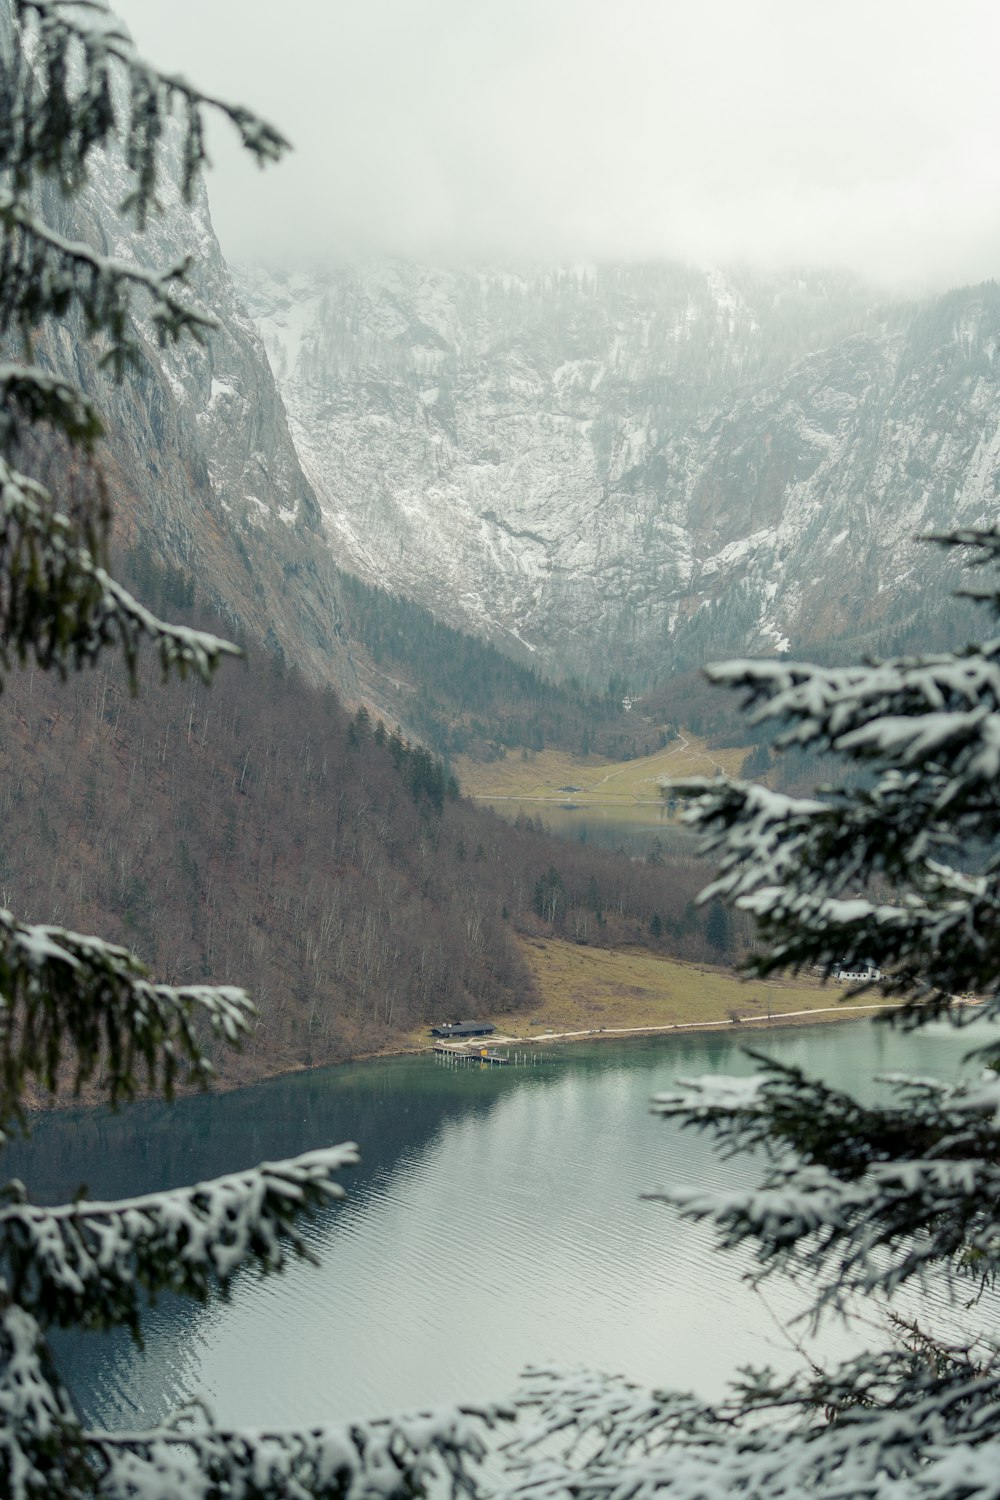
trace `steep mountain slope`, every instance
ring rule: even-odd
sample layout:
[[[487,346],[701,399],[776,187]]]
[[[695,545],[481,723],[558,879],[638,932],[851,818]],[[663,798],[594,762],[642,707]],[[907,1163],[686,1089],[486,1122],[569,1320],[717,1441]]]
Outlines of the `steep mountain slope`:
[[[340,630],[337,584],[315,496],[299,465],[276,388],[256,331],[238,302],[212,226],[204,192],[185,205],[178,185],[182,176],[181,127],[176,121],[163,149],[164,173],[156,193],[163,212],[152,216],[143,234],[118,210],[133,186],[120,153],[94,153],[89,184],[69,201],[56,188],[42,190],[40,207],[47,222],[64,236],[121,261],[165,270],[191,257],[191,298],[216,317],[218,326],[202,348],[189,339],[160,348],[148,319],[149,301],[137,292],[132,306],[136,339],[144,355],[116,386],[98,362],[104,349],[72,315],[35,337],[36,358],[78,383],[100,410],[107,434],[99,452],[117,520],[116,540],[128,575],[130,554],[138,548],[156,563],[195,573],[200,601],[222,616],[225,629],[279,650],[314,680],[335,681],[350,693],[355,673]],[[45,444],[34,455],[34,470],[47,473],[58,493],[66,497],[72,466],[56,444]],[[10,5],[0,3],[0,52],[13,48],[15,34]]]
[[[993,286],[956,293],[925,308],[878,308],[865,290],[842,279],[737,276],[663,268],[615,267],[524,276],[391,265],[291,275],[244,268],[236,282],[260,328],[285,399],[297,451],[319,499],[331,545],[344,566],[423,603],[449,622],[483,633],[552,667],[603,679],[616,667],[638,676],[697,663],[716,651],[769,651],[844,636],[873,641],[904,627],[915,609],[937,608],[947,590],[938,565],[912,544],[915,533],[984,515],[993,501],[998,393],[993,361],[1000,334],[1000,297]]]

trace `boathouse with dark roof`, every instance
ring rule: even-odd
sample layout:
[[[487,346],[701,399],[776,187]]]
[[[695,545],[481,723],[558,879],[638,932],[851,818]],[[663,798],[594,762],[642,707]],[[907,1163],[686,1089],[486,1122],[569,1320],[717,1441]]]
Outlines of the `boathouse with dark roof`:
[[[496,1029],[492,1023],[473,1021],[465,1021],[457,1023],[448,1023],[433,1027],[430,1032],[432,1036],[444,1039],[456,1039],[492,1035]]]

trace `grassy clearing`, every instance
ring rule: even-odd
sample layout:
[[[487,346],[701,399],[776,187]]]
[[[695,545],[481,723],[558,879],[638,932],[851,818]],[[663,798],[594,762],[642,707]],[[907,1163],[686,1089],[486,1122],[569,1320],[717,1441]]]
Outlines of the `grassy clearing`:
[[[844,993],[841,987],[801,979],[743,983],[728,970],[689,964],[634,950],[610,952],[557,940],[524,940],[521,947],[538,986],[540,998],[528,1017],[506,1018],[501,1024],[528,1038],[545,1032],[608,1028],[655,1027],[731,1020],[732,1015],[766,1017],[769,1008],[773,1017],[804,1010],[821,1010],[838,1005]],[[872,995],[843,1005],[845,1010],[872,1003],[879,997]]]
[[[649,756],[618,762],[595,756],[581,756],[554,749],[512,753],[505,758],[485,765],[462,755],[453,764],[463,792],[482,800],[563,803],[570,801],[579,806],[619,807],[623,812],[637,804],[660,801],[659,778],[664,776],[713,775],[718,767],[728,775],[738,775],[747,751],[743,749],[709,749],[703,741],[683,734],[664,749]]]

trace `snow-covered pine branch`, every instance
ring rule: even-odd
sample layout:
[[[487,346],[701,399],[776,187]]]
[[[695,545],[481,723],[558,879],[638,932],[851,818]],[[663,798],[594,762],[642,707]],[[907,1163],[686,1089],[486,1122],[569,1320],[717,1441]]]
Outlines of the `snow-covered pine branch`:
[[[68,381],[40,367],[0,363],[0,452],[11,451],[27,428],[45,422],[70,442],[90,452],[103,429],[95,406]]]
[[[478,1470],[487,1455],[485,1434],[514,1419],[511,1407],[465,1405],[445,1411],[420,1412],[385,1420],[318,1426],[298,1431],[216,1430],[175,1431],[165,1428],[142,1434],[89,1433],[84,1437],[86,1461],[93,1476],[93,1493],[105,1500],[134,1500],[138,1496],[184,1496],[186,1500],[288,1500],[288,1496],[321,1500],[409,1500],[428,1494],[477,1497],[484,1493]]]
[[[238,647],[211,634],[159,620],[97,564],[79,529],[55,509],[51,495],[43,486],[13,469],[0,457],[0,668],[9,670],[14,660],[24,661],[31,654],[42,668],[55,668],[63,673],[94,661],[105,647],[116,643],[122,649],[127,669],[134,680],[140,644],[145,637],[156,646],[164,675],[176,670],[182,677],[191,668],[207,681],[222,655],[240,655]]]
[[[1000,949],[990,936],[1000,925],[1000,872],[990,864],[982,874],[968,874],[931,856],[989,836],[1000,813],[996,797],[992,820],[982,808],[956,819],[952,784],[888,770],[872,789],[848,793],[831,791],[821,799],[791,798],[752,783],[699,778],[671,783],[672,789],[691,799],[684,819],[702,834],[700,849],[717,863],[719,873],[701,893],[700,900],[722,899],[753,914],[768,946],[747,959],[748,972],[763,976],[780,969],[816,966],[829,976],[839,964],[863,961],[877,953],[883,973],[878,985],[884,995],[920,1000],[935,1015],[951,992],[972,990],[989,996],[1000,983]],[[890,883],[897,899],[874,899],[866,893],[877,876]],[[984,802],[993,788],[983,780]]]
[[[70,1397],[59,1379],[37,1321],[28,1313],[10,1301],[5,1288],[0,1291],[0,1490],[13,1500],[44,1500],[48,1497],[88,1495],[88,1470],[84,1455],[81,1430]]]
[[[17,1187],[8,1191],[9,1202],[0,1209],[0,1267],[14,1301],[42,1325],[99,1329],[124,1322],[138,1339],[143,1293],[173,1292],[204,1300],[213,1282],[225,1287],[238,1268],[251,1260],[268,1272],[282,1269],[289,1253],[308,1256],[307,1244],[295,1227],[297,1220],[345,1196],[333,1174],[358,1163],[357,1147],[346,1143],[180,1189],[108,1203],[80,1199],[70,1205],[50,1209],[27,1203]]]
[[[751,722],[788,721],[791,726],[778,741],[779,746],[792,744],[841,749],[843,737],[883,717],[1000,708],[1000,639],[961,652],[895,658],[841,669],[780,661],[736,660],[707,666],[706,675],[716,684],[744,689]]]
[[[31,333],[46,317],[64,317],[73,308],[80,310],[90,334],[102,334],[107,343],[101,358],[120,379],[127,361],[138,359],[139,349],[132,320],[132,293],[138,289],[149,298],[148,314],[160,343],[175,342],[187,333],[201,343],[205,333],[217,325],[213,317],[177,291],[184,286],[191,262],[187,257],[160,272],[101,255],[84,242],[70,240],[56,232],[12,192],[0,190],[0,334],[14,327],[27,342]]]
[[[834,1370],[798,1380],[774,1379],[767,1371],[749,1372],[734,1398],[714,1408],[682,1394],[646,1393],[619,1380],[588,1373],[532,1372],[517,1400],[527,1417],[524,1434],[508,1446],[510,1473],[496,1500],[721,1500],[734,1496],[752,1500],[954,1500],[995,1500],[1000,1462],[1000,1373],[995,1350],[985,1349],[979,1357],[958,1348],[940,1362],[930,1353],[898,1351],[864,1355]]]
[[[685,1217],[714,1223],[722,1249],[752,1243],[762,1276],[778,1269],[801,1275],[815,1292],[815,1307],[845,1307],[853,1293],[875,1291],[891,1295],[899,1285],[934,1268],[942,1288],[956,1280],[991,1283],[1000,1271],[1000,1236],[994,1207],[1000,1199],[1000,1079],[990,1070],[974,1081],[951,1084],[891,1075],[882,1080],[894,1091],[891,1104],[864,1108],[853,1097],[756,1054],[763,1070],[750,1079],[709,1076],[681,1081],[675,1089],[654,1098],[653,1111],[710,1134],[724,1154],[764,1149],[769,1162],[761,1185],[743,1192],[716,1194],[688,1188],[665,1188],[649,1195],[675,1205]]]
[[[947,549],[962,548],[965,552],[964,565],[969,568],[996,567],[1000,561],[1000,529],[995,525],[987,528],[959,528],[950,532],[926,534],[922,539]],[[1000,616],[1000,586],[995,583],[991,584],[971,583],[957,591],[956,595],[991,605],[995,614]]]
[[[17,1116],[24,1083],[30,1077],[52,1091],[58,1087],[60,1060],[72,1053],[76,1088],[96,1076],[112,1103],[137,1092],[136,1070],[143,1068],[149,1085],[170,1092],[179,1075],[204,1083],[213,1073],[198,1034],[202,1019],[216,1037],[235,1045],[248,1030],[253,1008],[243,990],[234,987],[172,986],[151,983],[139,961],[127,949],[57,927],[26,925],[0,908],[0,1125]]]
[[[206,161],[203,112],[207,108],[228,118],[243,146],[262,164],[277,161],[290,147],[278,130],[247,108],[201,91],[182,76],[161,72],[142,58],[103,0],[13,0],[25,42],[0,69],[0,171],[9,173],[18,193],[26,192],[39,177],[55,177],[63,196],[71,196],[86,179],[89,153],[116,140],[121,143],[135,185],[123,208],[134,210],[140,231],[156,201],[156,186],[160,170],[159,149],[167,121],[179,105],[184,117],[181,187],[188,200]]]
[[[478,1495],[477,1470],[486,1455],[485,1434],[514,1419],[510,1406],[465,1405],[442,1412],[421,1412],[392,1419],[315,1426],[297,1431],[216,1429],[205,1425],[163,1426],[147,1432],[86,1432],[80,1424],[52,1366],[40,1328],[29,1312],[4,1300],[0,1301],[0,1491],[11,1500],[80,1500],[184,1496],[186,1500],[286,1500],[290,1497],[336,1497],[340,1500],[409,1500],[428,1492]]]

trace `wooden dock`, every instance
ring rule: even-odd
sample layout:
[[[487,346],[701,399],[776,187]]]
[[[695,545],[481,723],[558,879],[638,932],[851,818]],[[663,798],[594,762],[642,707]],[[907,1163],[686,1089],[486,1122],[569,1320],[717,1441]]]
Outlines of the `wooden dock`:
[[[505,1065],[510,1062],[510,1058],[491,1049],[478,1047],[468,1044],[450,1044],[438,1042],[433,1047],[434,1054],[447,1057],[456,1062],[468,1062],[492,1065]]]
[[[502,1037],[498,1043],[502,1050],[495,1044],[487,1047],[481,1039],[462,1041],[446,1041],[438,1040],[433,1043],[432,1051],[440,1060],[455,1063],[479,1063],[484,1067],[550,1064],[557,1060],[557,1056],[542,1049],[532,1048],[516,1050],[515,1045],[519,1039],[511,1037]]]

